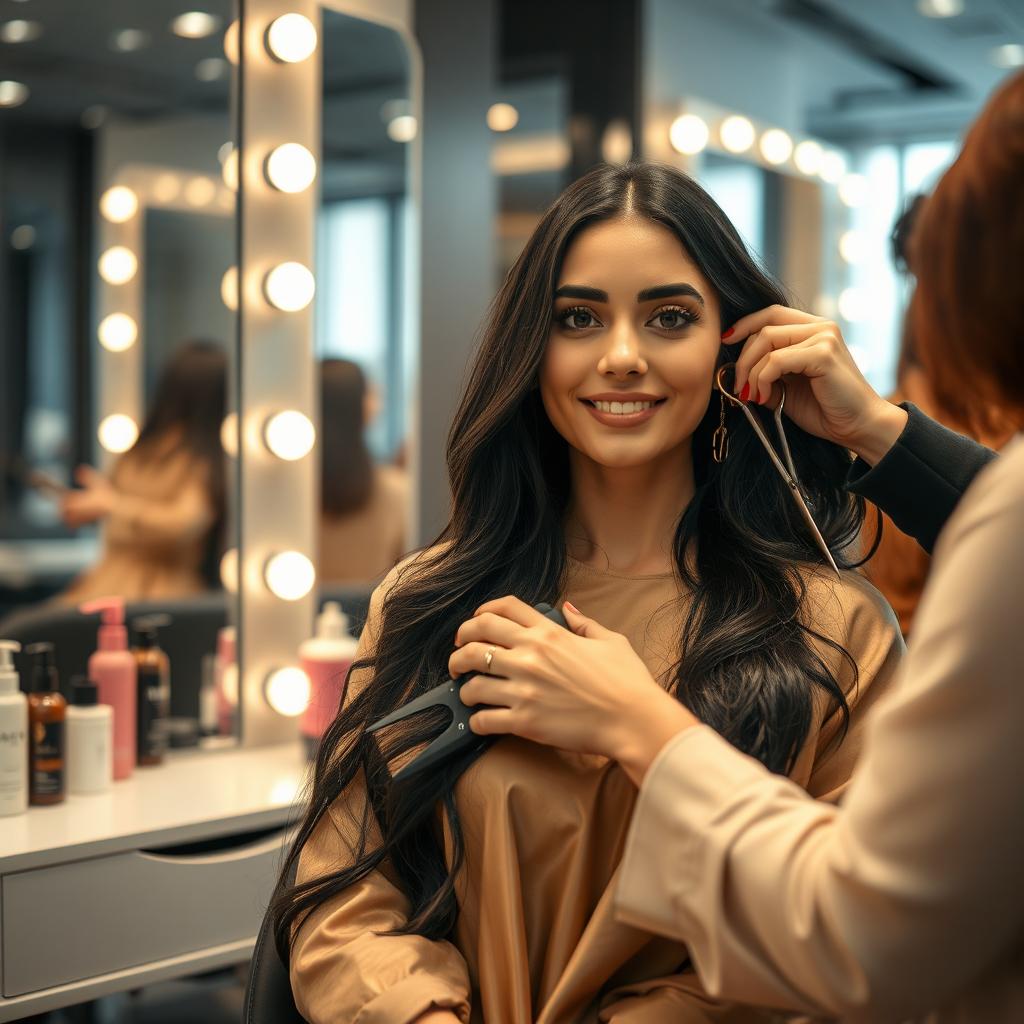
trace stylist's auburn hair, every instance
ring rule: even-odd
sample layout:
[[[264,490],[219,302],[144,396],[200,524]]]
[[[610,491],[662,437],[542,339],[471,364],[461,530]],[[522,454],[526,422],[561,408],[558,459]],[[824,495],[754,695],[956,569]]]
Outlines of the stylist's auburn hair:
[[[403,755],[437,735],[447,718],[422,716],[369,736],[367,726],[445,680],[456,629],[485,601],[512,593],[527,603],[555,603],[564,592],[568,569],[563,520],[571,497],[568,446],[547,418],[536,385],[552,324],[554,296],[564,255],[579,233],[593,224],[629,215],[647,218],[670,229],[718,295],[722,321],[717,330],[758,309],[787,302],[782,288],[760,268],[721,209],[695,181],[675,168],[637,163],[598,167],[568,187],[542,217],[492,303],[466,388],[448,437],[447,462],[453,497],[451,519],[431,547],[394,573],[373,625],[376,647],[349,670],[372,680],[348,698],[321,740],[305,814],[287,855],[271,907],[278,950],[286,958],[297,927],[307,915],[376,870],[383,870],[408,900],[407,922],[396,932],[446,939],[457,923],[456,878],[466,853],[455,793],[457,778],[480,753],[476,748],[405,784],[395,785],[391,771]],[[720,413],[709,386],[707,410],[692,439],[695,496],[678,521],[672,556],[690,595],[669,691],[730,742],[778,773],[791,769],[819,709],[838,718],[841,736],[849,715],[845,692],[815,644],[839,652],[856,680],[856,665],[841,645],[813,630],[802,613],[807,575],[823,572],[822,558],[787,488],[742,416],[730,411],[730,453],[721,465],[711,458],[712,437]],[[819,527],[841,567],[862,525],[864,503],[843,488],[851,457],[845,450],[790,425],[787,430],[797,471]],[[289,885],[289,877],[303,846],[331,806],[354,836],[351,861],[320,877]],[[440,825],[445,819],[453,853],[447,858]],[[720,363],[736,358],[723,346]]]
[[[1010,419],[1015,427],[1024,427],[1024,192],[1024,72],[1016,73],[996,91],[966,137],[962,151],[924,205],[911,239],[911,257],[917,283],[910,309],[910,321],[918,357],[938,401],[965,422],[985,432]]]

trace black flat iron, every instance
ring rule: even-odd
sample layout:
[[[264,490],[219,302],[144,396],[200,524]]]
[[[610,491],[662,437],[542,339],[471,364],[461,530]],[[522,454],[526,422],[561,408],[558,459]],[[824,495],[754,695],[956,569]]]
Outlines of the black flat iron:
[[[471,731],[469,721],[472,714],[487,707],[483,705],[468,707],[460,700],[461,687],[477,673],[468,673],[455,680],[450,680],[415,698],[397,710],[372,724],[366,732],[372,734],[386,727],[436,707],[446,708],[451,714],[451,720],[447,728],[410,762],[395,775],[394,782],[402,782],[423,771],[434,767],[456,755],[475,747],[484,748],[499,737],[481,737]],[[564,628],[568,625],[561,612],[545,603],[539,603],[533,607],[543,615]]]

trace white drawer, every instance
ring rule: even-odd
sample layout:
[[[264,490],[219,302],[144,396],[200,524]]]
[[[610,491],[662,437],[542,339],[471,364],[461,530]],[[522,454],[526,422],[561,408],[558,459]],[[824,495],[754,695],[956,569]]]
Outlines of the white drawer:
[[[11,874],[1,877],[3,995],[7,998],[157,960],[256,936],[275,881],[288,831],[283,829],[173,848],[134,851]]]

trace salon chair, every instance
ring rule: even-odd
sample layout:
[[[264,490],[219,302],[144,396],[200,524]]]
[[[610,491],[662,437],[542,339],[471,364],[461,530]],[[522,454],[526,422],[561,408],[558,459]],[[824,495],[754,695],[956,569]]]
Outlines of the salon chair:
[[[268,912],[264,917],[259,931],[250,963],[243,1008],[243,1024],[306,1024],[305,1020],[297,1010],[292,993],[288,968],[282,961],[275,945],[270,917]],[[297,860],[288,877],[288,885],[293,884],[297,867]]]

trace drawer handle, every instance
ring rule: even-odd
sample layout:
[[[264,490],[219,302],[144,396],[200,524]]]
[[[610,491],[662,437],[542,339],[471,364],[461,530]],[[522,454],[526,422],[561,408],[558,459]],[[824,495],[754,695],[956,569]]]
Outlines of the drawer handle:
[[[292,828],[288,826],[271,830],[227,835],[216,839],[155,849],[139,849],[138,854],[149,860],[166,863],[212,864],[227,863],[282,849],[292,834]]]

